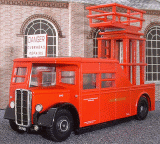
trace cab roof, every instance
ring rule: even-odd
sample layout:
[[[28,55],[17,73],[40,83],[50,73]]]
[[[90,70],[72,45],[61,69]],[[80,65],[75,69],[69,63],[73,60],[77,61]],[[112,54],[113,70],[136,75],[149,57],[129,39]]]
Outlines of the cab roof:
[[[114,63],[116,63],[114,62],[119,63],[118,60],[114,59],[113,60],[109,59],[97,58],[90,58],[74,57],[53,57],[55,58],[51,57],[37,57],[35,58],[18,58],[13,61],[16,62],[24,62],[39,63],[72,63],[72,64],[76,63],[74,64],[78,63],[76,64],[81,63],[98,63],[96,62],[104,63],[109,62]]]

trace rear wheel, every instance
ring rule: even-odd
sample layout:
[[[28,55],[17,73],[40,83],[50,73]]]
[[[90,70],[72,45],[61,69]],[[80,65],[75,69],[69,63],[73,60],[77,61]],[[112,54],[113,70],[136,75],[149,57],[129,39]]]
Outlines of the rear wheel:
[[[19,133],[24,133],[24,131],[18,129],[18,127],[14,121],[13,120],[9,120],[10,127],[15,131],[17,131]]]
[[[143,120],[147,117],[148,111],[148,102],[146,98],[144,97],[140,97],[138,104],[137,110],[137,114],[136,118],[139,120]]]
[[[47,128],[47,133],[52,140],[60,142],[66,140],[70,135],[72,131],[73,127],[73,120],[72,115],[68,110],[64,109],[59,109],[61,110],[58,110],[56,114],[54,119],[53,124],[51,127]]]

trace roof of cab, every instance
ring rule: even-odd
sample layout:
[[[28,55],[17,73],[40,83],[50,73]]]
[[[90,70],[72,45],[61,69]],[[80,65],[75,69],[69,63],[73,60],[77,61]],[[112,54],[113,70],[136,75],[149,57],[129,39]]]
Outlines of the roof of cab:
[[[90,58],[74,57],[55,57],[57,58],[49,57],[37,57],[35,58],[18,58],[13,61],[16,62],[24,62],[39,63],[76,63],[74,64],[79,63],[92,63],[103,62],[101,63],[106,62],[111,62],[115,63],[116,61],[118,64],[118,60],[112,59],[114,60],[109,59],[97,58]]]

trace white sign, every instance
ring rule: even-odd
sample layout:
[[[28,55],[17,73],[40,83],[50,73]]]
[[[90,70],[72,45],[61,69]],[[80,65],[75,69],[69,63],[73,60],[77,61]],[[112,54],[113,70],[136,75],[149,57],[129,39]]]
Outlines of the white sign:
[[[46,46],[47,40],[47,35],[45,34],[40,34],[36,35],[28,35],[27,40],[27,57],[37,57],[46,56],[46,48],[47,44]]]

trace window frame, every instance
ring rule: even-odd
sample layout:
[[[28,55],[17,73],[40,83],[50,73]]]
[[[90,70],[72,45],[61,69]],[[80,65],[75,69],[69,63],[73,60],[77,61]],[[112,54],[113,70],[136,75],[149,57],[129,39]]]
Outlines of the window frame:
[[[28,68],[24,66],[25,67],[18,66],[20,67],[15,67],[13,73],[12,83],[17,84],[22,84],[26,82],[26,77],[28,72]],[[26,69],[25,74],[26,75],[17,75],[17,72],[18,68],[25,68]],[[24,81],[22,82],[16,82],[16,78],[24,78]]]
[[[100,82],[100,88],[102,89],[111,88],[115,88],[116,86],[115,82],[116,78],[115,80],[115,75],[117,73],[113,72],[105,72],[101,73]],[[102,87],[102,82],[105,81],[110,81],[114,82],[114,86],[110,87]],[[110,74],[114,74],[113,77],[114,78],[102,78],[102,74]]]
[[[82,90],[84,91],[88,91],[86,90],[91,91],[99,90],[99,85],[98,87],[99,83],[99,79],[98,81],[99,77],[99,73],[82,73]],[[94,88],[85,88],[84,90],[84,82],[83,78],[84,74],[95,74],[95,79],[96,87]]]
[[[154,83],[152,82],[159,84],[160,84],[160,62],[157,60],[160,59],[160,55],[157,56],[158,52],[158,49],[160,53],[160,46],[158,46],[158,41],[160,45],[160,39],[157,39],[157,37],[160,37],[160,34],[157,32],[160,31],[160,26],[156,25],[158,26],[155,26],[151,27],[146,36],[146,64],[147,62],[146,70],[146,83]],[[156,46],[154,48],[153,44],[155,41]],[[149,79],[149,75],[151,76],[151,80]],[[154,76],[155,74],[156,78],[154,80]],[[152,38],[156,37],[156,39],[155,40]],[[153,34],[153,31],[155,31],[155,34]],[[153,59],[153,57],[155,59],[155,63]],[[149,52],[150,50],[150,54]]]
[[[38,18],[36,19],[35,19],[29,22],[25,29],[24,42],[23,47],[24,45],[23,53],[24,57],[27,57],[27,38],[29,31],[29,29],[33,28],[33,26],[39,23],[40,23],[40,29],[37,28],[36,30],[34,28],[34,34],[37,33],[35,32],[39,30],[41,31],[39,32],[44,31],[46,32],[45,34],[47,34],[47,31],[47,30],[51,29],[52,30],[52,34],[54,35],[50,36],[47,35],[47,55],[46,53],[47,57],[57,57],[58,55],[58,33],[57,29],[54,24],[49,21],[49,20],[42,18]],[[51,45],[48,44],[48,38],[53,38],[53,44]],[[41,25],[44,24],[49,27],[46,29],[46,31],[43,29],[41,29]],[[52,54],[49,53],[49,48],[50,46],[53,47],[52,52]],[[55,36],[53,31],[53,30],[55,31]],[[54,41],[54,40],[56,40],[55,44]],[[52,25],[53,29],[51,27]],[[38,22],[35,21],[40,21]],[[45,33],[41,33],[43,34]]]
[[[47,87],[54,86],[55,86],[57,82],[57,78],[56,80],[57,76],[56,71],[56,66],[54,65],[55,64],[51,65],[44,63],[45,64],[41,63],[43,64],[39,63],[41,64],[32,64],[30,76],[29,82],[29,86],[30,88],[35,87],[46,87],[48,86],[44,86],[42,81],[40,84],[38,81],[38,74],[36,69],[36,74],[35,72],[33,75],[33,70],[34,72],[33,68],[36,68],[37,69],[39,67],[44,68],[42,67],[52,68],[52,70],[53,70],[53,67],[55,71],[51,71],[49,72],[54,73],[55,73],[55,85],[51,85]],[[37,86],[31,86],[33,82],[32,80],[34,80],[31,78],[37,78]],[[43,72],[48,72],[48,71],[40,70],[42,74],[42,76],[43,76]],[[43,77],[42,78],[41,80],[43,81]]]
[[[72,70],[61,70],[60,75],[60,83],[62,84],[75,85],[76,85],[76,71]],[[72,78],[74,79],[74,83],[73,84],[71,83],[62,82],[63,77],[64,78],[66,79],[69,78],[67,79]],[[74,72],[74,75],[68,76],[62,76],[62,72]]]
[[[97,38],[102,37],[98,34],[102,31],[100,29],[96,29],[95,33],[94,31],[93,42],[93,58],[97,58],[98,56],[98,42]]]

